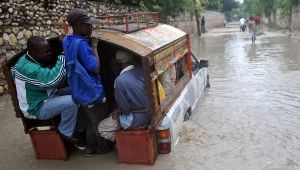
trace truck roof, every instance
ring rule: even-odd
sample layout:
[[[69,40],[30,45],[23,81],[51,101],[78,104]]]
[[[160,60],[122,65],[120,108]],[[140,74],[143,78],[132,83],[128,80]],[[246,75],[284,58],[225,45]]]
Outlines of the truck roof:
[[[186,36],[186,33],[172,26],[165,24],[158,24],[158,25],[139,30],[134,32],[126,33],[118,31],[111,29],[98,29],[94,30],[93,35],[101,40],[105,41],[109,43],[112,43],[118,46],[125,48],[138,55],[144,57],[156,50],[185,36]]]

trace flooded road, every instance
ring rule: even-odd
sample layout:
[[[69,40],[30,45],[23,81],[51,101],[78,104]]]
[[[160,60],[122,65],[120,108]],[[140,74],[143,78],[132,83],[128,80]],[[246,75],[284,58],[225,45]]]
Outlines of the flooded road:
[[[252,46],[249,34],[236,32],[226,33],[209,33],[201,38],[193,37],[193,49],[200,59],[209,59],[209,69],[211,88],[207,90],[203,99],[198,104],[192,116],[192,120],[185,123],[181,135],[180,142],[170,154],[164,155],[159,155],[155,165],[151,166],[117,164],[117,153],[114,151],[104,155],[97,155],[90,158],[83,157],[80,153],[72,154],[69,161],[56,161],[36,160],[34,155],[29,136],[24,134],[21,120],[15,118],[13,108],[8,95],[0,97],[0,122],[1,126],[0,151],[1,156],[0,163],[0,169],[28,169],[32,170],[49,169],[87,169],[136,170],[141,169],[174,170],[300,170],[300,39],[273,33],[265,33],[257,38],[256,46]]]
[[[183,140],[176,149],[178,153],[185,153],[176,155],[180,161],[180,156],[188,161],[180,166],[176,169],[201,169],[210,170],[221,169],[276,170],[300,169],[300,41],[282,34],[266,33],[258,37],[256,45],[252,47],[249,33],[234,33],[229,35],[217,34],[210,34],[214,36],[205,36],[199,39],[193,38],[193,48],[200,58],[208,59],[210,64],[209,72],[211,85],[211,89],[207,90],[205,97],[198,105],[193,115],[193,120],[185,125]]]

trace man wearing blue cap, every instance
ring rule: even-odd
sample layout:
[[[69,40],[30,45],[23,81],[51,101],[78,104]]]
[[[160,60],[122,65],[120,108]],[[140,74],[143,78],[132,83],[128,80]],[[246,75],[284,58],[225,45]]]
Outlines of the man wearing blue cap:
[[[68,35],[64,38],[63,45],[66,60],[66,64],[68,81],[71,91],[73,101],[77,104],[81,105],[80,109],[84,114],[78,114],[78,117],[87,120],[80,124],[77,131],[84,131],[86,135],[86,145],[85,154],[88,156],[97,153],[98,144],[104,145],[108,146],[99,146],[103,149],[98,152],[107,152],[112,146],[110,142],[106,143],[97,133],[97,126],[100,121],[109,115],[103,86],[99,75],[100,69],[100,64],[97,50],[98,40],[95,38],[91,38],[92,30],[92,25],[96,24],[97,20],[95,18],[89,17],[87,12],[81,9],[73,9],[68,15],[66,19],[73,30],[73,35]]]

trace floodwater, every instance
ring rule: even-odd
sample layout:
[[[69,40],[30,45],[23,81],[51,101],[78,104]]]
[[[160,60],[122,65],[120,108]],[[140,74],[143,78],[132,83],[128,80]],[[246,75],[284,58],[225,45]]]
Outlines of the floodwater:
[[[255,46],[251,46],[251,41],[248,33],[228,32],[218,32],[210,33],[200,38],[192,37],[192,43],[195,53],[202,59],[208,59],[211,88],[206,90],[205,94],[193,112],[192,119],[184,124],[179,143],[169,155],[159,155],[155,165],[151,166],[118,164],[115,151],[102,155],[97,155],[90,158],[83,157],[80,153],[73,153],[68,161],[58,161],[36,160],[28,135],[24,135],[21,121],[15,118],[13,108],[8,95],[0,97],[0,156],[0,169],[28,169],[32,170],[49,169],[87,169],[135,170],[144,169],[167,170],[295,170],[300,169],[300,38],[290,37],[286,35],[274,33],[265,33],[259,36]]]
[[[177,165],[178,169],[197,169],[214,170],[218,169],[239,170],[279,170],[300,169],[300,47],[300,39],[281,34],[267,32],[257,37],[256,45],[252,46],[249,33],[239,33],[227,34],[211,34],[199,39],[193,38],[193,44],[194,50],[201,58],[208,59],[210,64],[209,69],[211,88],[206,91],[206,95],[196,108],[192,121],[187,123],[185,127],[184,139],[177,148],[177,152],[186,153],[182,155],[187,162]],[[176,157],[180,161],[180,154]]]

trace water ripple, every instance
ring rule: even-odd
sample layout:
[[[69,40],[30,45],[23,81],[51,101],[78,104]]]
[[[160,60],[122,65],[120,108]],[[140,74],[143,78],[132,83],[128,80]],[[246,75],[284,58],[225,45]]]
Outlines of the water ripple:
[[[198,39],[193,39],[194,49],[199,55],[201,59],[208,59],[210,63],[209,73],[212,88],[207,90],[204,98],[194,111],[192,121],[184,125],[182,136],[181,144],[177,147],[175,152],[184,152],[186,157],[191,159],[190,168],[186,169],[240,169],[251,170],[262,169],[266,170],[277,169],[300,169],[300,54],[300,42],[282,34],[270,33],[266,33],[257,38],[257,45],[253,47],[247,35],[235,34],[227,36],[221,36],[205,37]],[[181,158],[176,156],[175,160]],[[202,163],[197,166],[197,162]]]

